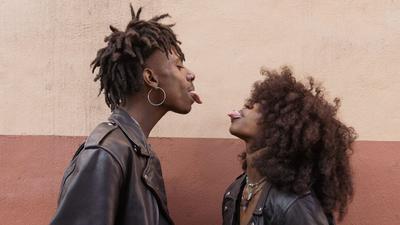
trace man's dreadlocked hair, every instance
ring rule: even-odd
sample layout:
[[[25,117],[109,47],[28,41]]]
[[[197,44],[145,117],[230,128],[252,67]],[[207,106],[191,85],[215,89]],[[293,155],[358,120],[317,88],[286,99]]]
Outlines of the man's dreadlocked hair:
[[[143,85],[142,73],[144,68],[144,61],[156,50],[160,50],[168,56],[174,50],[181,60],[184,61],[184,55],[179,46],[181,42],[177,40],[175,33],[171,29],[175,24],[162,24],[158,22],[164,18],[169,17],[169,13],[156,16],[149,20],[140,20],[140,16],[142,9],[140,6],[136,14],[131,4],[130,6],[132,19],[127,26],[125,31],[120,31],[116,28],[110,25],[111,34],[104,39],[108,46],[98,50],[97,55],[91,64],[93,73],[98,66],[99,70],[94,81],[100,80],[100,87],[99,96],[104,89],[106,103],[112,111],[117,106],[125,104],[128,96],[140,90]]]

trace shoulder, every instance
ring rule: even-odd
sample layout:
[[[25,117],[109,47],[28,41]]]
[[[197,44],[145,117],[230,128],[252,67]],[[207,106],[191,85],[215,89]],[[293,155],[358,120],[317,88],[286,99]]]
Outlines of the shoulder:
[[[327,219],[319,202],[317,198],[310,192],[302,194],[298,194],[290,193],[279,190],[275,188],[271,188],[271,190],[268,202],[270,207],[272,207],[277,220],[281,222],[277,223],[285,225],[289,224],[310,225],[327,225]]]
[[[273,186],[272,186],[269,192],[268,197],[267,203],[277,211],[280,211],[281,213],[285,213],[293,204],[301,198],[308,195],[308,193],[301,195],[283,191]]]
[[[122,168],[124,175],[126,172],[127,165],[132,154],[132,149],[134,152],[137,146],[129,141],[129,140],[118,126],[118,125],[112,122],[103,122],[98,125],[89,135],[86,140],[84,150],[94,149],[98,149],[105,152],[111,156]]]

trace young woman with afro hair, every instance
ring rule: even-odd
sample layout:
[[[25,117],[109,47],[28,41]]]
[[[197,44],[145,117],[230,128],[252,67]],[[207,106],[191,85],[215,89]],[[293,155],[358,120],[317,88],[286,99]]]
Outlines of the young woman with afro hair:
[[[246,149],[241,155],[244,173],[235,180],[228,188],[224,195],[222,209],[224,225],[334,225],[336,217],[339,221],[344,217],[349,202],[353,195],[353,185],[349,158],[352,151],[352,145],[356,137],[355,131],[340,121],[337,116],[340,101],[336,98],[332,104],[325,99],[323,89],[310,78],[306,84],[297,81],[288,67],[283,67],[281,72],[266,70],[262,71],[265,79],[255,83],[250,97],[242,109],[229,113],[231,120],[230,133],[242,139],[246,145]]]

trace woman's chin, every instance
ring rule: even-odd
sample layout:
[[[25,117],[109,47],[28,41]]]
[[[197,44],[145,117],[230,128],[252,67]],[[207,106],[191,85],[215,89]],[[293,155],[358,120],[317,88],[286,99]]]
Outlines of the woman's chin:
[[[229,131],[232,135],[237,137],[241,139],[242,139],[242,134],[232,126],[231,126],[229,130]]]

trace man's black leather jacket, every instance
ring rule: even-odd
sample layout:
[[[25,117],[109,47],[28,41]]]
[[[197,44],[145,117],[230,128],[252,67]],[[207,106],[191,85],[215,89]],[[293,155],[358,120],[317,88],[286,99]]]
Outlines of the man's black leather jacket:
[[[137,122],[132,119],[124,110],[118,108],[113,111],[108,122],[100,123],[89,136],[77,152],[66,170],[62,181],[58,207],[50,225],[129,225],[135,224],[146,225],[173,224],[168,212],[165,189],[159,160],[148,144],[144,135]]]

